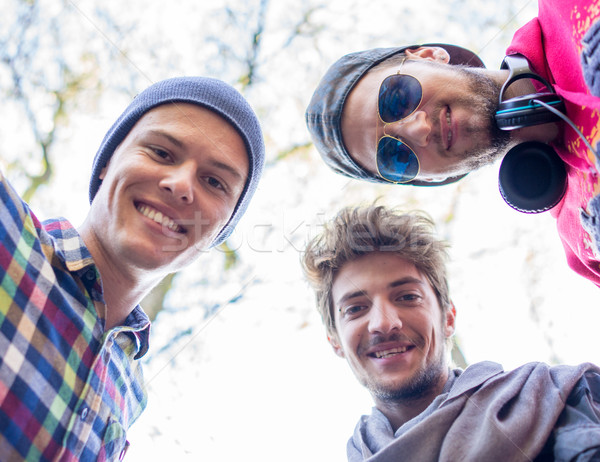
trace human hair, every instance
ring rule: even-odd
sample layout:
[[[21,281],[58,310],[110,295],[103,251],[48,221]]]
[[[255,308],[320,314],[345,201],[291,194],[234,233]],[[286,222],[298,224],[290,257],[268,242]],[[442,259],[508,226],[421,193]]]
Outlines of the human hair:
[[[397,67],[401,65],[406,61],[410,59],[404,51],[403,52],[397,53],[380,62],[367,71],[367,73],[371,73],[380,69],[385,68]]]
[[[434,221],[425,213],[420,211],[403,213],[391,208],[375,204],[367,206],[347,207],[342,209],[333,220],[326,224],[321,234],[315,237],[308,243],[302,258],[302,268],[316,295],[317,307],[329,336],[337,338],[332,296],[332,289],[334,278],[344,265],[366,254],[377,252],[393,252],[413,264],[427,278],[435,293],[443,315],[451,305],[447,280],[446,264],[448,257],[446,242],[436,237]]]

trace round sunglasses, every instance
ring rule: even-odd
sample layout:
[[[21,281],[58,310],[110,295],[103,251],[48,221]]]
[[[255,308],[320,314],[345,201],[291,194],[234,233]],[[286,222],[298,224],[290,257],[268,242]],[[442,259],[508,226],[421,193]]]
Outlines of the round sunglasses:
[[[393,74],[384,79],[379,88],[378,101],[378,116],[385,125],[399,121],[408,117],[414,113],[421,103],[423,94],[420,82],[414,76],[403,74]],[[418,175],[420,168],[418,157],[408,145],[399,139],[384,134],[377,142],[377,151],[376,162],[379,175],[384,179],[393,183],[406,183],[411,181]]]

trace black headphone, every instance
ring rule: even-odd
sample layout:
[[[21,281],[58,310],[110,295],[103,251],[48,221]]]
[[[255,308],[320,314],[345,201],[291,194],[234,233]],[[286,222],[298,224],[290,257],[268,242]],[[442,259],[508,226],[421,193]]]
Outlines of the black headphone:
[[[525,213],[539,213],[551,209],[561,200],[566,190],[567,180],[565,165],[556,152],[549,145],[539,142],[526,142],[513,147],[505,156],[501,164],[499,174],[499,187],[502,197],[512,208]],[[566,112],[564,103],[546,80],[531,71],[527,60],[521,55],[505,56],[501,69],[509,69],[509,77],[502,87],[499,96],[499,106],[495,116],[496,125],[502,130],[513,130],[534,125],[560,121],[561,117],[556,112],[564,114]],[[505,91],[513,82],[524,78],[534,79],[544,84],[548,92],[524,95],[503,101]]]

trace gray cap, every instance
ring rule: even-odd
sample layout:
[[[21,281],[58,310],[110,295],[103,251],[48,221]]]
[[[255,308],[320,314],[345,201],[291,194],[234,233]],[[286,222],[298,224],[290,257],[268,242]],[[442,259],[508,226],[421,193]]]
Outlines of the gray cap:
[[[196,104],[214,111],[230,123],[241,136],[245,144],[249,160],[249,171],[245,186],[229,220],[216,237],[210,246],[216,246],[226,240],[245,211],[256,189],[264,167],[265,148],[260,125],[256,115],[249,104],[239,92],[228,84],[217,79],[204,77],[180,77],[164,80],[154,84],[136,96],[106,134],[94,159],[89,191],[89,198],[91,203],[101,184],[100,173],[107,164],[116,149],[140,118],[148,111],[162,104],[176,102]]]
[[[445,49],[450,55],[450,64],[459,64],[475,67],[485,67],[480,58],[472,52],[459,46],[435,43],[389,48],[379,48],[347,54],[332,65],[322,79],[314,93],[306,112],[306,118],[307,126],[316,147],[326,163],[336,172],[352,178],[388,184],[386,180],[364,169],[353,160],[343,144],[341,128],[341,119],[343,107],[349,93],[360,79],[373,67],[394,55],[409,49],[413,49],[422,46],[437,46]],[[438,182],[429,182],[414,180],[402,184],[408,184],[420,186],[437,186],[455,182],[466,175],[461,175]]]

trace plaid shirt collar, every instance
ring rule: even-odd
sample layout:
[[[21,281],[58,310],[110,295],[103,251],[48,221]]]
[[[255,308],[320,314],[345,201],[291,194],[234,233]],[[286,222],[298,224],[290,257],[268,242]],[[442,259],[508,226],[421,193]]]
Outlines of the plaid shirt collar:
[[[92,256],[76,228],[65,218],[60,217],[44,221],[42,225],[46,232],[51,236],[57,257],[61,259],[67,269],[76,274],[85,282],[92,297],[97,302],[104,303],[102,286],[99,273]],[[134,359],[139,359],[147,353],[149,347],[150,319],[138,304],[128,316],[122,326],[115,327],[119,330],[131,333],[137,344],[138,349]]]

